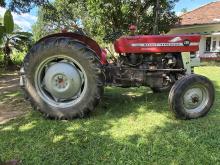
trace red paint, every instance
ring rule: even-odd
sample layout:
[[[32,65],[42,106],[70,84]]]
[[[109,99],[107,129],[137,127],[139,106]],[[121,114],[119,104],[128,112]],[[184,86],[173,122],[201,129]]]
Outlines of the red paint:
[[[101,64],[107,64],[107,59],[106,61],[107,53],[105,50],[101,49],[97,42],[90,38],[84,35],[82,35],[75,33],[69,32],[65,32],[67,33],[58,33],[50,35],[47,36],[41,39],[36,43],[38,43],[49,38],[54,37],[69,37],[75,40],[77,40],[82,43],[87,45],[90,49],[94,51],[100,60]]]
[[[99,58],[101,58],[102,54],[101,56],[102,52],[101,49],[97,42],[90,38],[84,35],[77,34],[77,33],[68,32],[66,33],[58,33],[49,35],[41,39],[36,43],[38,43],[49,38],[56,37],[69,37],[75,40],[79,40],[78,41],[83,43],[87,45],[88,45],[88,47],[96,53]]]
[[[181,44],[185,41],[183,40],[188,40],[192,43],[199,43],[201,37],[198,35],[142,35],[138,36],[124,36],[116,40],[114,44],[115,50],[118,53],[145,53],[149,52],[152,53],[171,52],[191,52],[200,50],[198,45],[191,46],[193,45],[187,46],[140,46],[136,47],[131,45],[132,44],[141,44],[146,43],[144,44],[161,43],[177,43]],[[172,41],[170,41],[177,37],[180,39]]]
[[[65,29],[61,29],[62,34],[63,33],[67,33],[68,31],[68,30],[64,28]]]

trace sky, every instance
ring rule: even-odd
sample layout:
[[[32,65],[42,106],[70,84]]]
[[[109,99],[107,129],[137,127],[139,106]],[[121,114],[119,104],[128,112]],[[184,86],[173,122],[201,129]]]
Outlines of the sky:
[[[17,24],[20,28],[21,26],[22,30],[27,31],[29,31],[30,33],[32,25],[37,21],[37,14],[36,12],[26,13],[19,15],[13,12],[12,14],[14,19],[15,24]],[[3,16],[5,12],[6,9],[1,7],[0,8],[0,15]]]
[[[27,13],[19,15],[15,13],[12,13],[14,18],[15,23],[21,27],[24,31],[31,31],[31,27],[37,20],[37,8],[35,8],[29,13]],[[201,6],[214,1],[216,0],[179,0],[179,1],[176,5],[174,9],[177,15],[180,15],[182,9],[185,8],[188,10],[186,11],[190,11]],[[5,9],[0,7],[0,15],[3,16]]]
[[[179,1],[176,5],[174,9],[174,10],[177,14],[181,14],[180,13],[183,8],[186,8],[188,12],[189,11],[190,11],[199,7],[203,5],[208,4],[208,3],[218,1],[216,0],[179,0]]]

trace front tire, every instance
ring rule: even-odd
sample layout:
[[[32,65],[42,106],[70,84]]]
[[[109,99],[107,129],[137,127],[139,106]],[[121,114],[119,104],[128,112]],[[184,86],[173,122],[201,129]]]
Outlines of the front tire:
[[[214,102],[215,96],[215,92],[214,87],[211,81],[207,78],[203,76],[192,74],[194,75],[189,75],[182,78],[177,81],[173,86],[169,94],[169,99],[168,99],[170,106],[171,109],[174,113],[177,118],[184,119],[193,119],[205,116],[210,110]]]
[[[89,112],[93,110],[98,103],[103,92],[104,80],[100,62],[95,53],[85,45],[71,38],[65,37],[54,37],[45,40],[35,45],[26,56],[24,60],[24,72],[22,76],[24,80],[24,89],[32,105],[47,117],[58,119],[71,119],[77,117],[82,117]]]

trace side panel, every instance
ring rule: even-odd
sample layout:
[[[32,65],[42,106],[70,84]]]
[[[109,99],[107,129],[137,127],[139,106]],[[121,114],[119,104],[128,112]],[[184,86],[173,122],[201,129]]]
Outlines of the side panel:
[[[200,58],[196,57],[191,57],[190,52],[182,52],[181,55],[184,67],[185,70],[186,68],[186,74],[192,74],[194,69],[193,68],[197,66],[200,66]]]
[[[69,32],[65,32],[67,33],[57,33],[49,35],[39,40],[37,43],[49,38],[54,37],[70,37],[81,42],[85,44],[97,54],[102,64],[106,64],[107,63],[106,59],[106,55],[100,47],[97,42],[90,38],[84,35],[82,35],[75,33]]]
[[[199,47],[200,36],[198,35],[144,35],[142,36],[124,36],[116,40],[114,44],[116,52],[119,53],[145,53],[149,52],[149,53],[174,52],[191,52],[198,51]]]
[[[191,62],[190,64],[191,61],[190,56],[190,52],[182,52],[181,54],[183,62],[184,68],[185,70],[186,68],[186,74],[191,74]]]

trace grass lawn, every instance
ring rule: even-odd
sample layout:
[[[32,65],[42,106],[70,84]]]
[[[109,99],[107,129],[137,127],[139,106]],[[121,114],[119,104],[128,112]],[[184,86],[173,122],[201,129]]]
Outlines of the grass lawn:
[[[213,165],[220,164],[220,67],[211,66],[213,67],[200,67],[196,69],[196,73],[202,74],[207,76],[214,82],[216,89],[216,101],[210,113],[206,117],[195,120],[184,121],[175,119],[169,109],[167,101],[168,94],[153,94],[149,88],[133,88],[129,89],[113,88],[109,87],[105,89],[105,94],[101,103],[89,118],[70,121],[53,121],[44,119],[38,112],[32,111],[28,112],[25,116],[11,121],[3,125],[0,125],[0,159],[5,160],[14,159],[18,159],[22,160],[23,164],[32,165],[42,165],[97,164],[110,164],[115,165],[121,164],[125,165],[144,164],[156,164],[160,165],[177,164],[186,165],[190,164],[201,165]],[[8,95],[4,97],[0,97],[0,100],[6,97],[23,97],[19,94],[14,95]]]

